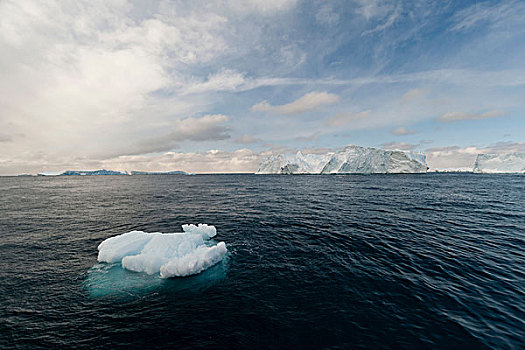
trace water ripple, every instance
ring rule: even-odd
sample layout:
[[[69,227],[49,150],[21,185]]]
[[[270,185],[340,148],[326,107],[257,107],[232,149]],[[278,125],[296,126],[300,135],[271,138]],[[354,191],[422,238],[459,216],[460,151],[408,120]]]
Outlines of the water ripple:
[[[259,176],[245,175],[106,177],[0,178],[0,296],[0,348],[43,348],[322,348],[344,349],[353,348],[409,349],[420,348],[522,348],[525,337],[525,176],[430,174],[422,176]],[[117,265],[96,265],[96,246],[105,238],[133,230],[172,232],[186,222],[215,224],[220,240],[228,241],[229,259],[198,276],[169,280],[125,271]]]

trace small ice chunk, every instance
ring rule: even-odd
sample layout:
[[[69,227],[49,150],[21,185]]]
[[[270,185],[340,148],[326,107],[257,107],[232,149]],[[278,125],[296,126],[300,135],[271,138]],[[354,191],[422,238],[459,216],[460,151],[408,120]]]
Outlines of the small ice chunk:
[[[184,224],[186,225],[182,225],[182,228],[185,233],[197,233],[203,235],[205,239],[210,238],[216,236],[216,229],[214,226],[205,224],[198,224],[197,226],[193,224]]]
[[[99,252],[98,257],[98,262],[103,262],[112,263],[121,261],[126,256],[139,254],[147,243],[156,235],[160,235],[162,233],[148,233],[140,231],[132,231],[127,233],[109,238],[102,242],[98,247]]]
[[[220,242],[216,245],[211,247],[205,246],[199,246],[198,248],[178,259],[172,259],[160,268],[160,275],[164,278],[168,278],[178,276],[186,276],[199,273],[220,262],[223,258],[227,251],[226,246],[224,242]]]
[[[224,241],[212,246],[207,240],[216,235],[216,230],[214,226],[203,224],[197,226],[193,225],[182,225],[184,233],[150,233],[139,231],[134,231],[106,239],[98,247],[98,261],[110,263],[121,262],[123,268],[137,272],[144,272],[150,275],[160,273],[160,277],[167,278],[177,276],[187,276],[199,273],[221,261],[227,252]]]
[[[137,272],[144,272],[148,274],[152,274],[159,273],[161,267],[176,257],[182,257],[191,253],[200,246],[204,245],[204,240],[200,234],[178,234],[162,234],[152,238],[137,255],[125,256],[122,260],[122,266],[129,270]]]

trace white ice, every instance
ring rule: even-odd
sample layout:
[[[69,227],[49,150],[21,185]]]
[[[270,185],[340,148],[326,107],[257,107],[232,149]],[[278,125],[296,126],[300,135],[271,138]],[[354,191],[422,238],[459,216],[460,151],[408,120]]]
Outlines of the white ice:
[[[385,150],[368,147],[363,147],[351,145],[339,151],[322,154],[313,154],[303,155],[300,151],[294,155],[282,154],[271,157],[263,161],[260,165],[257,174],[359,174],[382,173],[426,173],[428,168],[426,162],[425,155],[413,152],[397,150]]]
[[[503,154],[478,154],[474,165],[473,172],[478,173],[525,173],[525,153],[519,153],[515,153]]]
[[[98,257],[99,262],[115,263],[120,261],[123,268],[137,272],[144,272],[151,275],[159,273],[161,277],[166,278],[178,276],[187,276],[197,274],[221,261],[227,252],[226,246],[224,242],[213,245],[208,240],[216,235],[216,230],[214,226],[203,224],[197,225],[183,225],[183,233],[149,233],[141,231],[133,231],[109,238],[102,242],[98,247],[99,252]]]

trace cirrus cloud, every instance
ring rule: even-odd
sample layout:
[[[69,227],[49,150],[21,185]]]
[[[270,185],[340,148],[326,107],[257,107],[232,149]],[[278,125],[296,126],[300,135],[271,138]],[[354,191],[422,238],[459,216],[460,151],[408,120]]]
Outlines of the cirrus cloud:
[[[503,117],[507,115],[507,113],[503,111],[495,110],[491,110],[486,112],[480,113],[476,113],[454,112],[450,112],[442,115],[436,119],[436,121],[443,122],[452,122],[464,120],[479,120],[492,118]]]
[[[411,150],[415,149],[418,145],[406,143],[404,142],[387,142],[389,143],[385,143],[381,144],[381,147],[388,150]]]
[[[325,105],[333,104],[339,101],[339,96],[335,94],[324,92],[311,92],[288,104],[271,106],[266,100],[252,106],[251,110],[257,112],[272,112],[272,113],[288,115],[299,114],[314,111]]]
[[[339,113],[337,114],[333,117],[327,120],[325,124],[330,127],[339,127],[347,124],[353,121],[360,120],[366,118],[371,112],[371,110],[367,110],[357,113],[348,112],[344,113]]]
[[[417,133],[417,131],[408,129],[404,127],[399,127],[392,130],[391,131],[392,134],[397,136],[408,135],[412,135]]]

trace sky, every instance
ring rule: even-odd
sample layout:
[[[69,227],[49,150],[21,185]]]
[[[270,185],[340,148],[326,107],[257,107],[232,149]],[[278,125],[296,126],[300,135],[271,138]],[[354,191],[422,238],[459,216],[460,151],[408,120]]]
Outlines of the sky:
[[[181,170],[197,173],[254,172],[263,158],[282,152],[322,153],[337,150],[349,144],[424,152],[430,168],[471,168],[477,153],[525,152],[525,1],[513,0],[491,1],[383,1],[377,0],[313,1],[285,0],[149,1],[106,0],[70,1],[0,0],[0,175],[97,169],[158,171]]]

